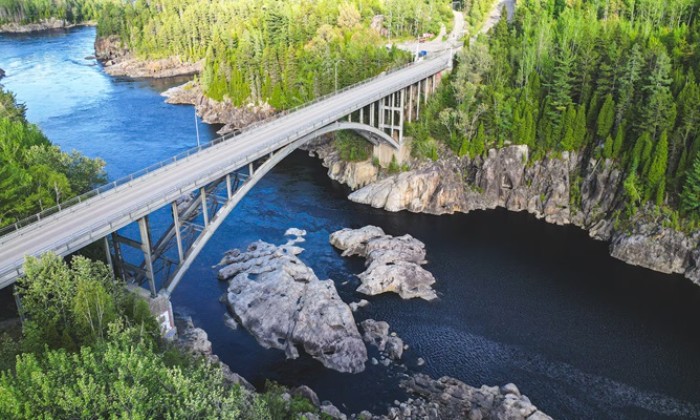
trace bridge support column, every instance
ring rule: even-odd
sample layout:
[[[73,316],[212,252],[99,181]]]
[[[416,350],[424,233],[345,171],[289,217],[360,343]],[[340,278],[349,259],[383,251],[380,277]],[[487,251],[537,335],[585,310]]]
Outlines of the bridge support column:
[[[421,92],[421,81],[419,81],[417,85],[416,92],[416,97],[417,95],[416,102],[416,118],[417,120],[420,116],[420,112]]]
[[[202,207],[202,211],[204,222],[204,226],[208,228],[209,222],[209,217],[207,203],[206,191],[204,187],[203,186],[200,190],[201,201]]]
[[[118,270],[123,281],[126,282],[126,276],[125,271],[122,264],[123,260],[123,257],[120,244],[117,238],[117,233],[113,231],[112,236],[112,243],[114,248],[115,258],[116,263],[114,268]]]
[[[103,245],[105,249],[105,253],[106,261],[112,273],[112,279],[116,281],[116,276],[115,269],[112,258],[108,236],[103,237]]]
[[[177,333],[174,320],[174,315],[171,302],[168,295],[164,293],[160,293],[154,296],[149,295],[147,291],[136,285],[131,284],[127,286],[128,290],[145,299],[148,303],[150,312],[156,319],[158,323],[161,335],[165,339],[170,340],[174,339]]]
[[[179,261],[181,264],[184,259],[184,253],[182,244],[181,227],[179,217],[179,212],[178,208],[177,203],[174,202],[171,204],[172,210],[174,227],[178,252]]]
[[[139,229],[141,238],[141,249],[144,255],[144,261],[146,276],[148,280],[152,298],[156,296],[155,279],[153,267],[153,262],[150,237],[147,216],[138,220]]]
[[[377,103],[372,103],[371,105],[370,103],[370,108],[369,125],[373,127],[375,127],[375,104]]]

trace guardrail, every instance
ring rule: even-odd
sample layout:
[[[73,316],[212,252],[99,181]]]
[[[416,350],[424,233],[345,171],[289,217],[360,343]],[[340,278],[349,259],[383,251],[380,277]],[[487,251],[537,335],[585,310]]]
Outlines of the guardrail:
[[[341,94],[350,90],[367,84],[397,72],[416,65],[416,63],[412,62],[389,69],[376,76],[345,87],[339,90],[319,97],[311,101],[293,108],[281,111],[267,118],[249,125],[235,133],[230,133],[216,138],[206,143],[179,153],[171,158],[157,163],[113,181],[47,209],[0,229],[0,238],[1,238],[66,209],[106,193],[131,182],[135,179],[159,170],[166,166],[179,161],[184,161],[191,156],[209,148],[235,138],[262,126],[284,118],[291,114]],[[431,62],[445,57],[437,56],[425,61]]]

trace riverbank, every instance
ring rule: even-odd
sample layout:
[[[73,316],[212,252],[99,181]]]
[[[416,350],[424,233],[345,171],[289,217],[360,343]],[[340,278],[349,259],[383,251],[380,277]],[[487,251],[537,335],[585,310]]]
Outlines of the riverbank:
[[[440,152],[448,157],[434,161],[413,161],[411,170],[397,174],[377,170],[373,182],[366,184],[364,173],[353,168],[367,163],[341,162],[337,153],[329,153],[327,146],[317,146],[324,165],[329,168],[329,177],[349,186],[364,185],[347,196],[351,201],[394,212],[406,210],[411,212],[437,215],[463,213],[500,207],[512,211],[525,211],[549,223],[560,225],[573,225],[586,230],[593,239],[610,242],[610,255],[629,264],[643,267],[668,274],[677,273],[700,285],[700,231],[685,233],[663,225],[663,218],[648,206],[626,220],[622,215],[622,174],[611,160],[586,159],[576,152],[565,152],[559,157],[548,157],[539,161],[530,161],[528,146],[520,145],[489,150],[484,157],[459,158],[446,149]]]
[[[203,70],[204,64],[203,60],[193,63],[184,61],[177,57],[171,57],[155,60],[142,60],[135,57],[116,35],[105,37],[95,37],[95,57],[102,62],[106,74],[117,77],[146,78],[159,79],[198,74]]]
[[[43,19],[38,22],[26,24],[23,24],[12,22],[0,25],[0,33],[13,34],[19,34],[37,32],[61,29],[68,29],[81,26],[96,26],[96,22],[91,22],[71,23],[65,20],[53,18]]]
[[[352,201],[393,212],[404,211],[437,215],[463,213],[500,207],[513,211],[525,211],[544,221],[558,225],[574,225],[587,231],[592,238],[610,243],[610,255],[627,263],[667,274],[677,273],[700,285],[700,231],[684,233],[667,226],[654,208],[648,206],[627,219],[623,217],[622,174],[613,161],[588,158],[576,152],[565,152],[558,156],[550,156],[538,161],[531,161],[528,146],[520,145],[489,150],[485,156],[459,158],[447,148],[443,148],[437,161],[412,159],[409,170],[396,175],[379,168],[369,159],[361,162],[345,162],[330,140],[322,139],[304,147],[320,159],[330,178],[355,190],[347,197]],[[218,134],[234,131],[274,114],[271,108],[251,105],[246,108],[233,107],[230,103],[214,101],[204,96],[196,84],[191,82],[164,92],[168,103],[193,104],[206,123],[226,125]]]

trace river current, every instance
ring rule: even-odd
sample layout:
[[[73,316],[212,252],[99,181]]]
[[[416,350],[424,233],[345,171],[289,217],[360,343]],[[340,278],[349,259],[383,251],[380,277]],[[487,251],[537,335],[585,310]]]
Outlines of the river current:
[[[246,196],[205,248],[173,295],[173,307],[192,316],[209,334],[216,355],[257,386],[262,386],[267,378],[289,385],[306,384],[348,413],[367,409],[383,413],[389,403],[407,398],[397,386],[404,373],[423,372],[435,377],[450,375],[475,386],[514,383],[542,410],[556,418],[700,418],[700,288],[679,276],[670,276],[627,265],[608,256],[606,244],[593,241],[581,229],[551,226],[528,215],[494,211],[440,217],[379,211],[347,201],[348,189],[328,179],[319,161],[299,151],[284,160]],[[232,330],[224,325],[225,307],[218,301],[227,286],[217,281],[213,267],[227,249],[243,247],[258,239],[282,244],[286,228],[295,227],[309,231],[301,257],[322,279],[332,278],[345,302],[360,300],[355,275],[363,270],[363,260],[342,258],[328,243],[329,233],[344,227],[356,228],[373,223],[392,235],[410,234],[426,243],[429,262],[426,268],[434,274],[440,299],[434,302],[404,301],[390,294],[368,298],[371,304],[355,314],[357,322],[367,318],[387,321],[411,348],[404,355],[409,370],[368,364],[365,372],[355,375],[334,373],[308,357],[287,361],[282,351],[262,349],[244,329]],[[0,82],[28,107],[27,115],[56,145],[104,159],[111,179],[131,173],[196,145],[195,120],[192,107],[166,105],[159,93],[179,81],[154,82],[112,78],[92,59],[95,28],[78,28],[73,30],[18,36],[0,36],[0,66],[8,75]],[[214,129],[198,121],[202,142],[215,138]],[[426,360],[424,367],[415,365],[418,356]],[[372,347],[369,356],[378,356]]]

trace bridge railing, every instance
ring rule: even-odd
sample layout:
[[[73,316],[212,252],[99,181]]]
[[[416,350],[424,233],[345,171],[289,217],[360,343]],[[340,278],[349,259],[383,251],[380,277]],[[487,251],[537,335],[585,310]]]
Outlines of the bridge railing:
[[[156,171],[175,162],[182,161],[195,154],[211,147],[232,139],[266,124],[279,120],[289,115],[352,89],[372,82],[391,74],[413,66],[414,61],[403,65],[394,67],[383,72],[378,75],[348,86],[336,91],[318,97],[311,101],[286,110],[281,111],[269,117],[251,124],[235,132],[220,136],[199,146],[185,150],[166,160],[161,161],[135,172],[125,176],[51,207],[0,229],[0,237],[8,235],[25,227],[42,220],[61,211],[84,202],[89,199],[106,193],[131,182],[135,179]],[[444,57],[437,56],[429,60],[444,59]]]

